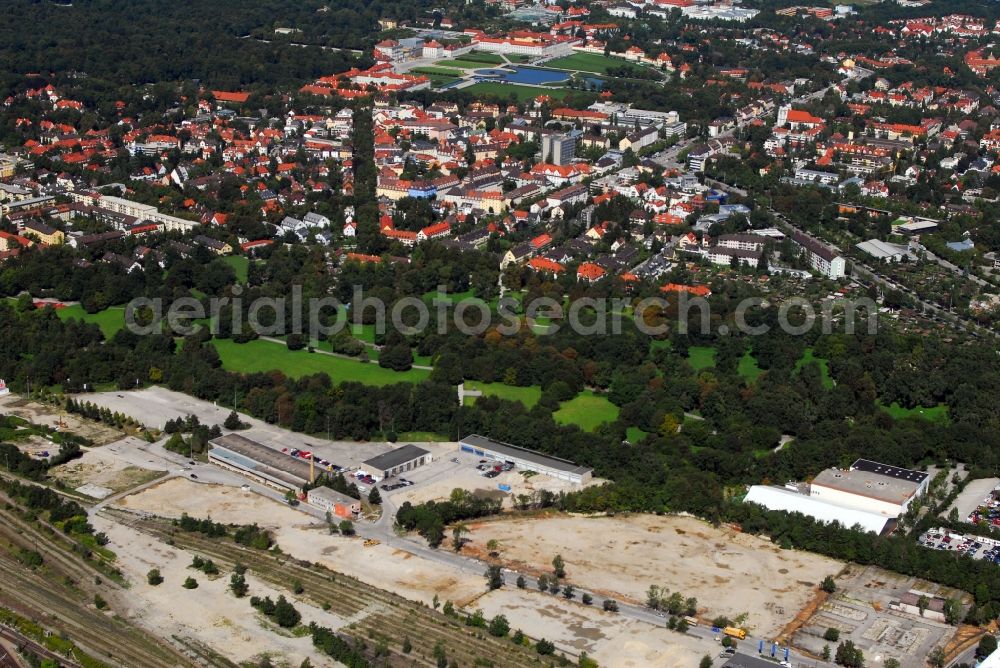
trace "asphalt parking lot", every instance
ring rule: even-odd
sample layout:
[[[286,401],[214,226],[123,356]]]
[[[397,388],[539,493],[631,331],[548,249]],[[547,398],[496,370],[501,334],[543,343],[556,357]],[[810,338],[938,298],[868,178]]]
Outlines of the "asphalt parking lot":
[[[952,552],[956,554],[963,554],[975,559],[987,559],[1000,565],[1000,541],[990,539],[972,535],[968,536],[941,529],[932,529],[918,537],[918,543],[927,548]]]

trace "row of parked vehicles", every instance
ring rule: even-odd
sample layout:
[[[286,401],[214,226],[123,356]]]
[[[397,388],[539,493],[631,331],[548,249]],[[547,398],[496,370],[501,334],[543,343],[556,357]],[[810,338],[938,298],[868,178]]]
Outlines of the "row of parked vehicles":
[[[512,470],[514,466],[513,462],[492,462],[484,459],[479,461],[477,469],[481,471],[481,475],[488,478],[494,478],[500,475],[501,473]]]
[[[317,457],[313,461],[321,467],[330,472],[342,472],[347,470],[325,459]],[[282,452],[296,458],[302,459],[308,461],[312,456],[312,452],[310,451],[296,449],[282,448]]]
[[[917,542],[921,545],[933,549],[951,551],[974,558],[987,559],[996,563],[1000,563],[1000,547],[991,544],[980,555],[980,550],[984,549],[984,543],[975,537],[930,531],[920,536]]]
[[[315,464],[331,472],[344,473],[348,470],[323,458],[318,457],[314,459]],[[363,483],[366,485],[375,485],[378,481],[367,472],[359,469],[351,475],[359,483]],[[310,451],[297,449],[282,448],[282,452],[290,456],[308,461],[314,454]],[[388,491],[412,485],[415,483],[404,478],[400,478],[392,483],[381,484],[381,489]],[[359,486],[359,490],[363,492],[368,490],[363,486]]]

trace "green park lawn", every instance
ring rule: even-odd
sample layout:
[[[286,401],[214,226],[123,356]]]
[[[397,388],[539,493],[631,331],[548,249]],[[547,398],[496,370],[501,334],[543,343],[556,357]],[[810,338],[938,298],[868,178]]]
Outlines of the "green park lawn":
[[[541,389],[539,385],[522,387],[506,385],[502,383],[484,383],[479,381],[469,380],[464,383],[465,389],[480,391],[485,396],[493,396],[510,401],[519,401],[529,409],[536,405],[541,396]],[[474,403],[476,397],[465,397],[465,403]]]
[[[551,60],[545,63],[545,67],[570,71],[580,71],[598,74],[606,74],[609,68],[621,66],[627,64],[622,59],[608,57],[600,54],[586,53],[576,53],[572,55]]]
[[[466,54],[463,54],[462,58],[469,61],[476,61],[487,64],[500,64],[504,62],[504,58],[497,54],[479,51],[472,51]]]
[[[692,368],[697,371],[714,366],[716,351],[714,347],[706,346],[691,346],[688,350],[688,361]]]
[[[446,76],[455,78],[460,77],[465,74],[462,70],[451,68],[432,66],[427,66],[415,68],[411,71],[416,74],[439,75]]]
[[[626,429],[626,439],[633,445],[638,444],[646,437],[647,433],[638,427],[633,426]]]
[[[56,310],[58,317],[62,320],[78,319],[88,323],[98,324],[106,339],[110,339],[118,331],[125,327],[125,307],[111,307],[92,314],[87,312],[78,303]]]
[[[740,360],[737,369],[740,376],[750,383],[754,382],[763,371],[758,365],[757,361],[750,351],[746,351]]]
[[[585,431],[593,431],[603,423],[616,421],[620,410],[606,398],[595,394],[589,390],[585,390],[571,400],[563,402],[559,410],[552,414],[557,423],[566,425],[573,424]]]
[[[246,256],[230,255],[222,258],[223,262],[232,267],[239,282],[245,284],[248,277],[249,260]]]
[[[497,82],[480,82],[461,90],[476,96],[498,96],[502,98],[507,98],[513,95],[520,101],[529,101],[540,95],[546,95],[555,99],[560,99],[572,91],[568,89],[549,88],[542,88],[512,84],[505,84]]]
[[[795,370],[798,371],[805,365],[815,361],[820,367],[822,384],[825,389],[833,389],[834,382],[830,374],[828,361],[824,358],[816,357],[812,348],[806,348],[801,358],[796,363]]]
[[[928,421],[934,422],[945,423],[949,421],[947,405],[939,405],[932,407],[917,407],[910,409],[900,406],[897,402],[893,402],[890,406],[878,405],[895,419],[902,419],[912,417],[918,417]]]
[[[256,340],[243,344],[238,344],[228,339],[213,339],[212,344],[216,347],[224,368],[229,371],[251,373],[279,370],[289,377],[294,378],[317,373],[327,373],[335,383],[353,381],[374,386],[380,386],[403,382],[417,383],[429,377],[429,371],[418,369],[398,372],[380,367],[374,362],[367,363],[316,353],[310,353],[305,350],[291,351],[281,344],[268,341]]]
[[[469,60],[461,58],[455,59],[447,59],[435,62],[432,67],[445,68],[460,69],[464,70],[469,69],[489,69],[501,63],[490,63],[479,61]]]

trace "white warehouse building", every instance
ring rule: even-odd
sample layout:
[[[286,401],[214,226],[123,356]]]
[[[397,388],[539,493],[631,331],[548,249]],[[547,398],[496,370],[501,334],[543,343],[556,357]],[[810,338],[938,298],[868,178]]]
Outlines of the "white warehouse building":
[[[544,474],[559,479],[579,484],[589,482],[592,477],[592,469],[580,466],[572,462],[490,439],[479,435],[470,435],[459,440],[459,448],[461,452],[500,462],[510,462],[519,468]]]
[[[929,481],[928,473],[883,464],[860,458],[847,470],[827,469],[816,476],[810,485],[810,496],[841,506],[875,513],[889,517],[896,517],[905,513],[912,499],[925,494]]]
[[[859,459],[848,469],[833,468],[822,471],[808,484],[790,483],[784,487],[757,485],[751,487],[744,501],[759,504],[770,510],[801,513],[824,523],[838,522],[848,528],[860,526],[862,530],[880,534],[895,527],[896,519],[906,512],[912,500],[926,493],[930,481],[927,473]]]

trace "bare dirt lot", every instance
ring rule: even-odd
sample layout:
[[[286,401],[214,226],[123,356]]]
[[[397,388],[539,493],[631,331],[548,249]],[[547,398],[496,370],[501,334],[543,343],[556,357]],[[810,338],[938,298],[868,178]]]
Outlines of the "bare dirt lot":
[[[470,524],[471,549],[484,552],[487,540],[499,540],[501,557],[516,569],[551,572],[551,561],[557,553],[563,555],[569,582],[640,604],[644,603],[646,590],[653,583],[698,599],[700,612],[710,618],[722,613],[730,617],[748,613],[745,625],[754,635],[773,636],[808,602],[822,578],[841,571],[843,563],[813,554],[779,549],[768,541],[726,528],[715,528],[697,519],[682,517],[633,516],[609,518],[565,517],[492,521]]]
[[[550,640],[562,647],[569,647],[578,652],[585,651],[603,667],[622,668],[687,668],[698,665],[699,658],[707,653],[714,654],[719,650],[716,644],[618,616],[595,609],[564,601],[561,597],[535,592],[501,589],[483,596],[475,604],[489,619],[498,614],[504,614],[515,628],[521,628],[533,636]]]
[[[88,485],[106,489],[109,494],[121,492],[156,479],[165,473],[161,471],[152,470],[132,465],[105,449],[91,449],[84,452],[82,457],[49,470],[50,475],[62,481],[72,490]],[[87,487],[83,492],[84,493],[94,488]]]
[[[171,479],[119,500],[117,505],[132,510],[143,511],[166,517],[178,517],[185,512],[194,517],[210,517],[217,522],[242,524],[255,523],[270,530],[283,550],[299,558],[323,564],[333,570],[353,576],[368,584],[396,592],[410,599],[430,603],[435,595],[463,606],[483,591],[483,577],[480,571],[459,572],[450,567],[418,558],[386,544],[365,548],[361,539],[330,535],[321,522],[279,503],[253,493],[226,486],[197,484],[184,479]]]

